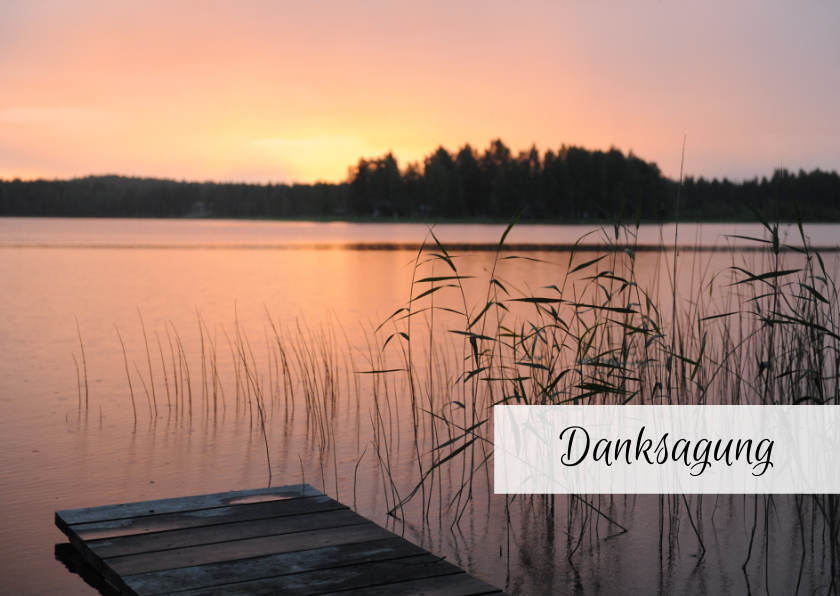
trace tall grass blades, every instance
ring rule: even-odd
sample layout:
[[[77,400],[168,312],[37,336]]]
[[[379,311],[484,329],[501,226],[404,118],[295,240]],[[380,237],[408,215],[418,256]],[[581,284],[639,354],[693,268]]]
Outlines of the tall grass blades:
[[[747,240],[762,250],[694,251],[662,240],[658,252],[639,250],[639,214],[634,221],[615,221],[586,235],[601,241],[595,252],[580,240],[566,253],[515,255],[504,244],[516,220],[504,231],[493,255],[457,255],[441,243],[433,227],[411,260],[412,276],[405,303],[384,320],[364,326],[357,346],[332,314],[319,326],[299,318],[282,324],[266,310],[262,330],[245,329],[235,312],[233,327],[205,321],[198,312],[195,338],[182,337],[170,322],[165,327],[169,356],[157,331],[161,371],[155,375],[142,316],[148,378],[133,364],[147,395],[150,419],[156,419],[155,384],[167,394],[166,407],[185,428],[197,421],[243,425],[255,446],[254,456],[268,483],[294,475],[344,497],[385,517],[392,528],[454,551],[485,547],[461,539],[478,528],[496,540],[504,565],[558,555],[572,577],[584,561],[600,565],[602,554],[641,532],[663,579],[687,557],[699,565],[714,552],[734,556],[749,582],[769,585],[778,569],[796,569],[789,591],[827,586],[836,593],[840,545],[840,503],[835,495],[755,497],[664,495],[657,497],[596,495],[494,496],[493,491],[492,407],[501,404],[799,404],[809,407],[839,403],[840,315],[835,273],[809,242],[800,220],[797,239],[780,238],[779,224],[761,219],[765,234]],[[128,354],[118,329],[136,424],[138,418]],[[524,265],[536,272],[536,283],[518,279]],[[76,374],[81,406],[81,373]]]
[[[414,433],[412,441],[416,475],[410,486],[393,478],[394,456],[379,400],[372,421],[390,514],[404,516],[410,502],[417,499],[420,519],[429,519],[435,497],[438,510],[457,527],[481,485],[482,503],[491,503],[492,407],[498,404],[838,404],[840,361],[840,311],[835,278],[808,240],[800,222],[798,243],[780,239],[778,225],[762,220],[767,236],[748,239],[766,249],[752,252],[732,251],[728,268],[715,271],[701,257],[721,254],[661,247],[661,265],[639,272],[636,256],[638,227],[616,221],[611,234],[606,228],[596,231],[603,241],[600,254],[578,253],[576,244],[565,262],[544,265],[556,273],[539,288],[520,287],[504,277],[507,261],[524,258],[504,252],[505,231],[492,264],[485,271],[483,298],[477,301],[475,286],[462,258],[448,252],[432,231],[415,259],[415,272],[407,303],[376,329],[382,353],[372,372],[384,379],[402,374],[408,387]],[[788,519],[801,520],[806,514],[816,515],[828,538],[829,583],[836,591],[837,575],[838,498],[828,495],[821,497],[756,497],[744,563],[749,564],[757,529],[764,529],[764,557],[773,549],[773,511],[786,506]],[[693,536],[700,559],[706,552],[708,517],[716,512],[719,499],[666,495],[659,499],[660,549],[670,557],[678,550],[675,544],[683,519]],[[628,531],[621,521],[601,507],[602,496],[574,495],[567,508],[568,557],[575,555],[598,520],[606,522],[610,536]],[[676,291],[683,275],[690,275],[692,291],[687,299]],[[397,367],[384,365],[388,352],[402,360]],[[663,298],[672,303],[670,317],[663,318]],[[662,278],[666,263],[673,264],[671,279]],[[799,523],[803,550],[806,546],[806,528]]]

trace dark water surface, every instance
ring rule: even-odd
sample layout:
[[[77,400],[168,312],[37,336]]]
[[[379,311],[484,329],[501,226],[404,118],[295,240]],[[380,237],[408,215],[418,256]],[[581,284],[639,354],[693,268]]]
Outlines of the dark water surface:
[[[354,250],[364,243],[401,245],[422,243],[427,227],[414,224],[328,224],[224,221],[0,219],[0,594],[90,594],[96,592],[55,559],[55,545],[65,541],[52,522],[54,510],[266,486],[269,480],[268,448],[273,486],[308,481],[376,521],[514,594],[746,593],[793,593],[800,569],[798,526],[785,514],[772,519],[775,539],[756,543],[746,574],[740,569],[747,553],[755,504],[753,497],[707,497],[709,517],[702,520],[708,554],[699,559],[696,539],[687,522],[674,530],[661,551],[658,497],[599,497],[600,507],[630,531],[620,534],[603,519],[591,524],[570,562],[572,542],[565,520],[573,501],[565,496],[516,499],[510,506],[512,526],[503,524],[505,498],[492,496],[492,474],[476,480],[475,502],[455,529],[444,516],[424,525],[415,504],[407,509],[405,525],[385,516],[387,491],[371,446],[372,381],[351,375],[350,352],[357,370],[368,370],[370,331],[408,300],[415,250]],[[288,390],[279,375],[271,323],[288,337],[289,359],[306,345],[335,355],[336,400],[315,424],[299,381]],[[386,389],[393,478],[409,487],[415,472],[404,384],[395,378]],[[679,291],[689,296],[743,256],[723,251],[707,253],[681,252]],[[552,284],[563,266],[520,260],[505,261],[500,276],[522,291]],[[513,244],[569,244],[590,229],[576,226],[519,226],[507,238]],[[252,354],[255,376],[268,393],[264,438],[235,355],[237,336]],[[726,246],[725,234],[762,235],[760,226],[680,226],[680,245]],[[488,244],[497,243],[505,226],[446,225],[435,229],[443,243]],[[460,260],[465,271],[485,279],[464,282],[471,304],[481,301],[494,253],[476,252]],[[661,296],[668,296],[668,252],[638,255],[639,276],[648,276]],[[799,592],[810,593],[825,583],[825,560],[816,548],[809,551]],[[184,394],[175,397],[179,340],[190,372],[191,406]],[[840,238],[838,225],[805,227],[815,244],[830,247]],[[645,243],[673,242],[673,227],[643,227],[639,238]],[[527,256],[565,265],[569,254],[532,252]],[[135,403],[133,408],[126,371],[126,359]],[[827,254],[827,265],[834,267],[834,253]]]

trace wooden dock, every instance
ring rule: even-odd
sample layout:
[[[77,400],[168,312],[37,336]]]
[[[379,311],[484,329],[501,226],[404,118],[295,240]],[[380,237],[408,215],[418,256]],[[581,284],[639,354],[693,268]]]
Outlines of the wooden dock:
[[[311,596],[338,593],[345,596],[400,596],[419,593],[428,596],[476,596],[484,594],[501,594],[501,590],[468,575],[464,571],[361,516],[309,485],[288,486],[61,511],[55,513],[56,524],[94,570],[119,593],[140,596],[175,594],[186,596],[288,594],[298,596]]]

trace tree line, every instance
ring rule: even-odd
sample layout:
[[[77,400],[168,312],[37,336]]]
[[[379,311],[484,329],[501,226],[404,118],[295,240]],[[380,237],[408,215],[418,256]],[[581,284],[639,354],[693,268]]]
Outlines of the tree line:
[[[339,215],[345,212],[348,201],[349,188],[347,184],[257,184],[177,182],[170,180],[133,178],[118,176],[93,176],[69,180],[0,181],[0,216],[66,217],[144,217],[155,218],[192,217],[299,219]]]
[[[803,219],[821,221],[840,221],[840,177],[837,172],[776,170],[771,176],[741,182],[687,178],[680,184],[663,176],[656,164],[618,150],[594,151],[568,145],[541,153],[536,147],[515,154],[500,140],[495,140],[481,153],[467,144],[454,153],[440,146],[420,163],[410,163],[402,169],[391,152],[374,159],[362,158],[350,169],[345,183],[267,184],[202,183],[106,176],[67,180],[0,180],[0,215],[7,216],[272,218],[281,219],[327,218],[332,219],[506,220],[521,212],[524,220],[569,222],[640,217],[646,222],[673,220],[679,195],[681,220],[754,220],[753,207],[767,218],[794,219],[792,196],[796,199]]]

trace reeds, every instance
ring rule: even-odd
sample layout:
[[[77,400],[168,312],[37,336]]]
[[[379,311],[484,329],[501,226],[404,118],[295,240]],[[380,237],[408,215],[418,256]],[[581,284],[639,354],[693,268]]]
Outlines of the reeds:
[[[678,295],[678,244],[672,249],[673,275],[664,281],[657,276],[668,268],[658,266],[652,279],[640,280],[635,263],[637,227],[616,220],[612,234],[600,229],[604,243],[601,255],[583,260],[574,248],[554,279],[537,291],[517,290],[499,274],[498,264],[516,255],[501,256],[507,229],[488,273],[486,299],[469,307],[458,260],[429,231],[431,249],[422,248],[415,262],[416,274],[409,300],[388,322],[403,322],[383,336],[383,348],[398,338],[406,341],[404,369],[414,405],[420,392],[417,372],[427,369],[426,409],[413,407],[423,418],[415,423],[415,456],[418,473],[414,486],[390,508],[392,515],[404,510],[409,500],[420,498],[423,515],[428,517],[435,475],[449,474],[459,478],[439,504],[450,513],[451,524],[458,524],[493,451],[489,435],[492,406],[500,404],[708,404],[840,404],[840,314],[836,283],[818,251],[811,246],[798,219],[799,243],[784,243],[779,237],[779,223],[771,224],[755,212],[766,229],[766,237],[748,239],[767,248],[748,263],[743,254],[733,250],[731,268],[711,276],[698,251],[682,251],[691,256],[691,292],[685,300]],[[829,540],[831,585],[835,590],[840,512],[836,495],[809,498],[756,497],[745,567],[750,560],[761,506],[764,510],[765,543],[769,540],[770,512],[785,501],[800,521],[805,510],[820,517]],[[700,557],[705,553],[703,497],[665,495],[660,500],[660,548],[678,532],[680,519],[685,518],[696,538]],[[463,338],[457,374],[456,382],[438,393],[439,402],[433,401],[433,378],[441,366],[436,359],[434,313],[445,311],[461,324],[442,327],[442,331]],[[625,532],[620,522],[601,512],[593,496],[575,495],[568,507],[568,557],[574,555],[593,519],[604,518],[616,531]],[[411,321],[421,313],[427,318],[429,346],[421,360]],[[419,269],[434,262],[443,265],[448,275],[423,277]],[[670,324],[663,318],[662,296],[672,297]],[[386,442],[386,454],[380,457],[386,475],[390,475]],[[667,280],[670,290],[666,295],[660,285]]]
[[[819,253],[810,246],[799,221],[801,245],[781,243],[776,225],[763,221],[769,237],[751,239],[768,247],[751,263],[735,261],[742,253],[732,252],[730,269],[711,273],[697,251],[683,251],[691,257],[691,288],[688,299],[678,299],[677,245],[660,253],[674,274],[661,278],[669,267],[660,262],[651,278],[640,280],[636,266],[636,225],[616,221],[611,234],[603,229],[603,252],[594,258],[581,258],[575,246],[566,262],[556,266],[557,276],[537,291],[519,290],[502,276],[499,266],[516,255],[503,255],[504,233],[488,275],[484,301],[470,306],[458,257],[451,255],[430,230],[428,241],[416,256],[408,302],[374,331],[380,350],[368,350],[366,375],[371,375],[371,440],[382,474],[382,490],[390,515],[405,519],[407,504],[418,498],[420,517],[427,521],[434,511],[457,525],[471,503],[479,477],[487,480],[482,502],[490,502],[489,473],[491,408],[496,404],[761,403],[838,403],[840,321],[836,286]],[[716,512],[719,499],[667,495],[659,498],[660,551],[671,551],[682,519],[689,523],[701,557],[705,552],[704,519]],[[573,495],[567,507],[568,558],[574,556],[592,525],[603,519],[614,534],[628,531],[617,518],[600,507],[601,496]],[[830,537],[831,581],[835,581],[836,498],[796,498],[789,502],[799,523],[803,550],[806,539],[805,516],[820,516]],[[394,473],[400,442],[394,410],[408,405],[415,480],[408,487]],[[762,504],[768,533],[770,511],[785,499],[755,498],[746,563],[750,561]],[[505,498],[505,518],[509,520],[509,500]],[[402,377],[403,391],[393,394]],[[662,297],[672,298],[663,309]],[[312,355],[298,347],[298,354]]]
[[[329,468],[338,497],[340,464],[336,436],[354,427],[358,442],[350,463],[354,506],[360,465],[369,450],[379,474],[375,479],[391,520],[429,526],[434,519],[456,531],[464,517],[485,506],[487,519],[508,529],[508,548],[525,516],[543,516],[544,527],[565,535],[565,555],[572,565],[586,553],[586,543],[634,531],[621,515],[620,498],[598,495],[493,497],[490,478],[492,455],[492,407],[499,404],[839,404],[840,305],[835,278],[798,223],[799,239],[789,242],[779,237],[779,228],[757,215],[767,231],[765,237],[749,239],[766,250],[751,252],[703,252],[662,245],[659,253],[646,253],[644,268],[637,263],[639,218],[593,231],[602,241],[600,253],[582,252],[578,241],[560,263],[527,259],[546,272],[535,289],[513,278],[509,265],[525,258],[505,252],[505,241],[516,220],[504,231],[492,260],[476,273],[467,258],[451,254],[432,230],[413,260],[413,277],[405,305],[366,333],[367,344],[354,347],[332,317],[317,328],[300,319],[284,327],[267,312],[261,341],[252,345],[237,316],[232,332],[221,327],[231,358],[220,357],[216,325],[208,326],[198,314],[200,379],[192,379],[183,340],[170,322],[165,329],[170,348],[172,401],[162,341],[156,331],[168,404],[176,419],[193,420],[192,383],[201,386],[196,415],[235,416],[251,425],[263,440],[269,484],[277,451],[272,429],[304,414],[306,442],[319,453],[318,469],[307,471],[301,458],[301,476],[318,477],[326,490]],[[743,498],[665,495],[645,501],[656,513],[660,560],[679,556],[679,537],[688,534],[699,560],[710,547],[709,533],[722,500],[739,511],[745,525],[744,551],[737,559],[746,569],[762,556],[765,573],[773,548],[790,548],[773,543],[776,515],[792,521],[799,550],[791,554],[801,581],[807,553],[825,555],[829,581],[835,592],[840,550],[840,501],[835,495]],[[339,416],[340,401],[355,405],[355,416]],[[728,253],[728,267],[714,270],[711,260]],[[136,420],[128,356],[122,346]],[[155,390],[147,342],[150,385]]]
[[[87,411],[89,403],[89,394],[87,370],[84,348],[78,318],[77,316],[75,319],[81,352],[84,375],[85,397],[85,410]],[[79,381],[79,405],[81,409],[81,384]],[[78,363],[76,360],[74,354],[74,361],[76,361],[77,375],[78,378]]]
[[[339,341],[334,320],[330,316],[325,324],[315,329],[299,318],[293,327],[284,328],[266,311],[266,323],[264,327],[265,355],[256,354],[246,331],[236,318],[231,332],[219,325],[209,326],[198,312],[196,341],[198,364],[192,366],[181,334],[171,322],[166,323],[165,333],[169,347],[168,364],[160,332],[153,330],[159,350],[161,374],[155,374],[145,322],[139,317],[148,371],[145,375],[136,361],[132,362],[118,327],[114,326],[121,345],[135,425],[139,417],[133,388],[138,377],[147,399],[150,426],[163,414],[156,403],[156,385],[162,382],[167,398],[165,407],[176,422],[191,424],[195,415],[218,422],[223,420],[229,405],[237,418],[243,417],[260,435],[264,444],[269,483],[272,477],[269,432],[270,420],[278,413],[290,424],[299,408],[305,413],[306,435],[313,440],[324,457],[333,449],[339,397],[343,395],[354,404],[359,428],[361,383],[355,374],[355,359],[345,333],[343,347]],[[230,357],[227,362],[219,349],[219,334],[227,341]],[[194,403],[192,393],[197,384],[201,400]],[[333,476],[337,483],[337,462],[333,453]],[[200,369],[200,378],[192,378],[190,372]],[[78,374],[79,399],[81,405],[81,378]],[[267,380],[261,371],[268,371]]]

